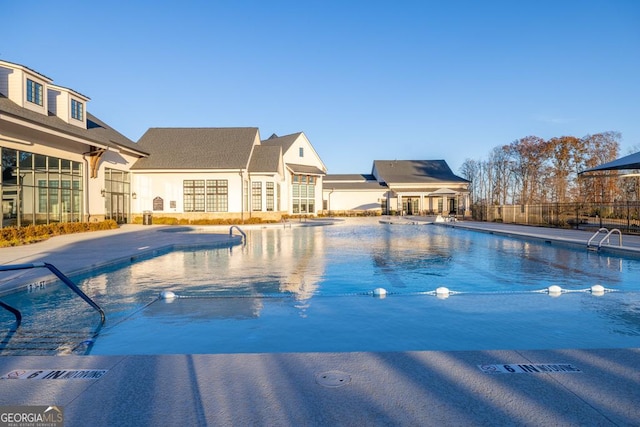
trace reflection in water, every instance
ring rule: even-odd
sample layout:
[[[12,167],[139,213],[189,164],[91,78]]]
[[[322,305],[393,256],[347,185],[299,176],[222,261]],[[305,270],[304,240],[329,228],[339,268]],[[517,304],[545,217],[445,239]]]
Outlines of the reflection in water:
[[[284,229],[258,229],[249,231],[248,245],[231,248],[176,251],[76,280],[107,312],[107,323],[98,342],[101,351],[112,346],[125,353],[130,344],[154,349],[159,336],[178,341],[192,339],[198,351],[309,351],[370,350],[499,348],[527,348],[527,344],[559,346],[574,338],[590,345],[628,345],[625,337],[640,338],[639,262],[581,251],[435,226],[416,225],[402,226],[371,224],[354,227],[345,225]],[[45,325],[61,329],[77,329],[82,325],[95,326],[95,313],[64,287],[51,286],[30,294],[20,293],[2,299],[23,312],[26,327],[36,329]],[[555,285],[571,290],[586,289],[595,284],[627,292],[598,296],[570,294],[557,297],[525,293]],[[461,293],[444,300],[418,294],[431,291],[442,286]],[[157,300],[160,292],[169,289],[181,297],[171,303]],[[374,288],[387,288],[390,296],[383,300],[370,296]],[[0,326],[13,325],[14,319],[0,312]],[[197,347],[198,339],[212,340],[209,347]],[[440,336],[424,325],[441,325]]]

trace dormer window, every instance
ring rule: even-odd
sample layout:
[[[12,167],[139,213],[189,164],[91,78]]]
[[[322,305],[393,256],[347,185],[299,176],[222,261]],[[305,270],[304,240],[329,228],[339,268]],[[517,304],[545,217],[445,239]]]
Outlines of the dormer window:
[[[43,105],[43,88],[42,84],[36,82],[29,79],[27,79],[27,101],[28,101],[41,106]]]
[[[300,158],[304,157],[304,149],[303,147],[299,147],[299,157],[302,157]]]
[[[72,118],[81,121],[83,120],[84,110],[83,103],[80,102],[73,99],[71,101],[71,114]]]

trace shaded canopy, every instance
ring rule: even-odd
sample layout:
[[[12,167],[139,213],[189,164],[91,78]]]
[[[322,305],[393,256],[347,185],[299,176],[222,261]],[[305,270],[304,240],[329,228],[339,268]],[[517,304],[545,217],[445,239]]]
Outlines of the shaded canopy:
[[[623,170],[640,169],[640,152],[638,152],[633,154],[620,158],[610,162],[605,163],[596,167],[585,170],[580,173],[597,171],[610,170]]]

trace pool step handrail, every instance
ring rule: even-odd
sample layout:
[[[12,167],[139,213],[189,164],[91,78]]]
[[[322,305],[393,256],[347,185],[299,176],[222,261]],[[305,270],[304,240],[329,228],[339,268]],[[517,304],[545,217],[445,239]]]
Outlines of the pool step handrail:
[[[101,324],[104,324],[106,319],[105,314],[103,309],[88,296],[72,281],[53,265],[45,262],[41,263],[22,264],[6,265],[0,265],[0,271],[9,271],[39,268],[46,268],[61,280],[61,281],[78,295],[92,307],[98,311],[101,317]]]
[[[17,309],[1,301],[0,302],[0,307],[1,307],[12,313],[16,318],[16,330],[20,325],[22,320],[22,316],[21,312]]]
[[[601,239],[598,245],[598,250],[600,249],[605,239],[606,240],[608,245],[610,237],[613,233],[617,233],[619,236],[619,245],[617,246],[622,246],[622,234],[620,230],[618,229],[613,229],[609,231],[608,231],[607,235]]]
[[[597,248],[591,246],[592,241],[602,232],[606,232],[608,236],[609,230],[606,228],[602,227],[591,236],[587,243],[587,249],[594,250],[598,249]]]
[[[591,236],[587,243],[587,250],[600,250],[602,246],[605,239],[608,245],[610,241],[610,236],[616,232],[619,236],[619,242],[618,246],[622,246],[622,234],[619,229],[615,229],[609,230],[603,227],[596,232]],[[599,241],[597,246],[591,246],[592,241],[602,232],[604,232],[607,234]]]
[[[243,243],[245,243],[246,245],[247,236],[245,232],[238,226],[236,225],[232,225],[229,230],[229,235],[230,237],[233,236],[233,230],[236,229],[237,229],[240,234],[242,235],[243,239]]]

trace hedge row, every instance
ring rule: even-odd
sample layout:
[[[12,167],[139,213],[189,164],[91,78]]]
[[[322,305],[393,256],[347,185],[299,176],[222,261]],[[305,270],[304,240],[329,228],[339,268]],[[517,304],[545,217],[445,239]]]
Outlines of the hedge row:
[[[276,221],[263,220],[255,217],[245,219],[244,221],[237,219],[227,219],[221,218],[215,219],[196,219],[192,220],[183,218],[167,217],[154,217],[152,219],[152,224],[157,225],[223,225],[246,224],[251,224],[272,223]],[[139,217],[134,219],[133,224],[142,224],[142,218]]]
[[[23,227],[7,227],[0,229],[0,247],[16,246],[26,244],[33,243],[48,239],[53,236],[91,231],[106,230],[118,228],[118,224],[113,220],[91,223],[82,222],[54,223],[46,225],[31,225]]]

